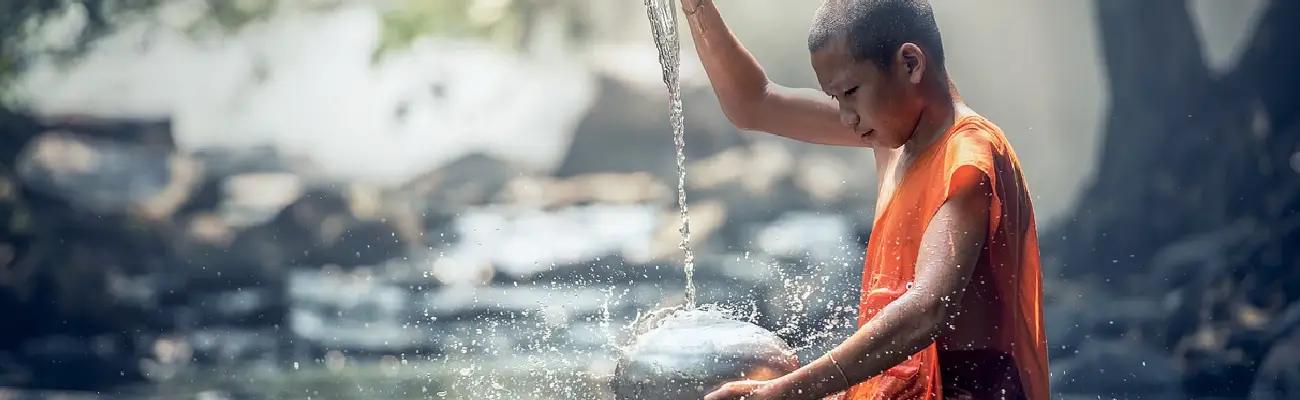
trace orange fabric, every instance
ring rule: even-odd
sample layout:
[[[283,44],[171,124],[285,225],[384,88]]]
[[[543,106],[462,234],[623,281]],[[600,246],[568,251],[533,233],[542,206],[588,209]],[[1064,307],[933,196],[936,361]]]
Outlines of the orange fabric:
[[[914,161],[873,228],[864,265],[863,290],[860,306],[859,327],[906,291],[912,282],[922,236],[931,219],[951,194],[962,188],[953,186],[972,182],[953,182],[953,177],[961,168],[972,167],[987,176],[993,188],[988,244],[977,268],[987,268],[991,276],[1006,278],[993,280],[1001,303],[992,315],[999,315],[991,323],[1000,329],[994,340],[997,349],[1013,355],[1028,400],[1045,400],[1049,397],[1045,331],[1042,322],[1039,250],[1032,206],[1018,159],[999,128],[977,115],[960,118],[956,125]],[[839,397],[847,400],[904,399],[939,399],[943,397],[936,345],[932,344],[899,365],[872,379],[855,386]]]

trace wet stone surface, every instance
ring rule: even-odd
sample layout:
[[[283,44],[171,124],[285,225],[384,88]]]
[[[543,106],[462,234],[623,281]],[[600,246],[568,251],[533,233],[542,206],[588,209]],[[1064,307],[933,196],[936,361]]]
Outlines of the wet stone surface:
[[[717,311],[696,309],[690,310],[674,310],[652,322],[644,322],[651,326],[644,331],[636,333],[630,344],[620,355],[611,384],[616,399],[625,400],[656,398],[670,400],[699,399],[724,383],[740,379],[771,379],[791,372],[799,366],[793,350],[776,335],[757,326]]]

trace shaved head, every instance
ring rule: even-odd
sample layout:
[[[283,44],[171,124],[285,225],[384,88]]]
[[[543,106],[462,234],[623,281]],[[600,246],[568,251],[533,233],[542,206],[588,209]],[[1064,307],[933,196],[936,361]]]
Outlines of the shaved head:
[[[835,39],[843,38],[849,52],[856,61],[870,61],[885,69],[890,68],[890,59],[904,43],[913,43],[920,47],[936,66],[943,68],[944,58],[941,36],[928,0],[827,0],[817,11],[810,30],[808,41],[809,52],[816,52],[825,48]]]

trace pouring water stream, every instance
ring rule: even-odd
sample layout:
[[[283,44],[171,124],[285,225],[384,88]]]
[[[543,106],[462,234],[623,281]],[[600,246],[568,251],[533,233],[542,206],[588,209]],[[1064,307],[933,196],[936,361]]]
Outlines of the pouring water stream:
[[[694,265],[694,257],[690,244],[689,212],[685,192],[686,177],[684,147],[684,121],[679,74],[681,61],[675,0],[645,0],[651,30],[658,51],[664,82],[667,87],[669,98],[670,123],[674,137],[678,175],[677,197],[680,213],[681,227],[679,231],[681,236],[679,247],[684,253],[684,270],[686,279],[685,292],[685,307],[690,310],[696,307],[695,290],[693,279]]]

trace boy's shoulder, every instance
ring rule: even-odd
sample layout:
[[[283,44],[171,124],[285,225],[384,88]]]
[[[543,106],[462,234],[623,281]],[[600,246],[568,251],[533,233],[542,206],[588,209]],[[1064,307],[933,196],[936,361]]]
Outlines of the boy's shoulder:
[[[968,140],[983,140],[991,142],[998,142],[1002,135],[1002,129],[992,121],[984,116],[973,112],[959,114],[954,124],[954,130],[958,137],[962,137]]]
[[[956,157],[954,161],[967,160],[974,158],[988,158],[992,159],[1005,158],[1016,158],[1013,150],[1002,129],[989,119],[972,111],[960,114],[953,128],[953,134],[944,144],[950,159]]]
[[[942,144],[941,155],[936,165],[938,174],[942,174],[942,179],[948,179],[961,168],[966,166],[975,167],[989,177],[995,180],[1011,179],[1015,182],[1023,182],[1023,171],[1019,160],[1001,128],[988,119],[978,114],[972,112],[959,115],[949,136]]]

